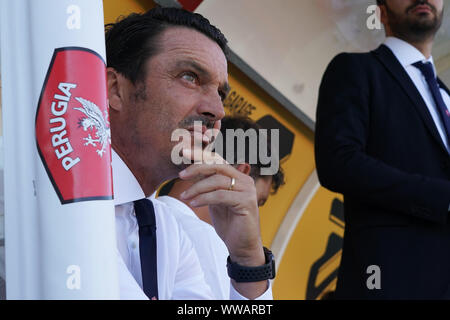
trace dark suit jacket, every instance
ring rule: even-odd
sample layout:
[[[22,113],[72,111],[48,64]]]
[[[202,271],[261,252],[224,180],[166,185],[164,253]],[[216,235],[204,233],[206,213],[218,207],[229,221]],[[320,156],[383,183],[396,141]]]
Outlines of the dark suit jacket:
[[[356,299],[421,299],[450,297],[450,226],[448,216],[450,201],[450,158],[423,99],[410,78],[389,48],[383,45],[373,52],[358,54],[341,54],[334,58],[326,70],[320,89],[317,113],[315,145],[316,164],[320,182],[324,187],[344,195],[345,219],[346,223],[342,258],[338,279],[336,297]],[[381,290],[369,290],[366,283],[371,274],[366,273],[370,265],[379,265],[381,272]]]

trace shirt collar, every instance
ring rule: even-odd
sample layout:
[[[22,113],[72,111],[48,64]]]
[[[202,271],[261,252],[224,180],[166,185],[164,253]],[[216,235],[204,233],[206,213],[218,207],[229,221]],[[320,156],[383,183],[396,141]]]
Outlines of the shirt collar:
[[[426,62],[431,62],[434,69],[434,64],[432,56],[428,59],[416,48],[407,42],[398,38],[392,37],[387,37],[384,43],[394,54],[402,66],[405,68],[419,61]]]
[[[114,200],[114,204],[118,205],[138,200],[145,198],[145,195],[140,185],[131,171],[117,153],[111,148],[112,154],[112,164],[113,180]]]

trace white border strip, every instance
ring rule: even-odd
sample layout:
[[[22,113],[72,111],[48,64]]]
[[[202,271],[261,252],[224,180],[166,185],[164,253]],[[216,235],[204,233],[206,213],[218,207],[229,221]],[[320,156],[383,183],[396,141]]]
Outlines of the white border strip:
[[[287,246],[304,212],[320,186],[316,170],[314,170],[300,191],[289,209],[282,222],[273,241],[272,242],[271,249],[274,254],[276,262],[276,268],[278,269],[280,265]]]

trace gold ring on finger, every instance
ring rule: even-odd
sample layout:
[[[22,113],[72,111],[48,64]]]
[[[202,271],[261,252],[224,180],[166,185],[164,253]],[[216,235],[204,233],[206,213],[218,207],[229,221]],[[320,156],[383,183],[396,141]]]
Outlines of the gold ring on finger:
[[[231,191],[234,189],[235,183],[235,181],[236,183],[235,178],[231,178],[231,180],[230,185],[228,189]]]

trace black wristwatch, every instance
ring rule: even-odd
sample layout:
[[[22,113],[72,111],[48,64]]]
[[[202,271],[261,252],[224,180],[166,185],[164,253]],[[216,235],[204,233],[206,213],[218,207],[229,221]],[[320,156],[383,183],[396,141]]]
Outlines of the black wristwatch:
[[[265,261],[265,265],[260,266],[256,267],[245,267],[231,261],[230,257],[228,257],[227,262],[227,269],[229,277],[239,283],[242,282],[256,282],[265,280],[274,279],[276,274],[275,269],[275,262],[274,257],[271,251],[264,246]]]

